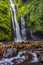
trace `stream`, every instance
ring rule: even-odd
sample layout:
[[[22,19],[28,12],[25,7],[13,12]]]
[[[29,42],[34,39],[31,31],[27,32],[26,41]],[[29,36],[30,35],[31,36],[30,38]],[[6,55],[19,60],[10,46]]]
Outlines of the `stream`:
[[[23,50],[25,51],[19,51],[16,56],[13,57],[13,56],[9,58],[2,58],[0,61],[0,65],[7,65],[19,64],[27,60],[28,60],[29,63],[34,63],[39,61],[39,60],[36,53],[31,51]],[[28,55],[27,58],[25,54],[29,55],[27,54],[29,54],[33,56],[31,60],[30,58],[30,61],[27,59]],[[16,64],[15,62],[16,60]],[[13,63],[13,61],[14,61],[14,62]],[[9,64],[7,64],[7,63],[8,63]]]

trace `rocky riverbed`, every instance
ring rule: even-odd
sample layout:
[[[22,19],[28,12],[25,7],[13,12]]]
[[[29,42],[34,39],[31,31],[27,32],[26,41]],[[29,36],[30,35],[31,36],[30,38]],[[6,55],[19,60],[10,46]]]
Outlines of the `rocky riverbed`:
[[[0,42],[0,65],[39,65],[37,64],[42,65],[43,65],[43,42],[41,41],[31,41],[27,42],[21,42],[15,43],[17,42],[13,43],[15,42]]]

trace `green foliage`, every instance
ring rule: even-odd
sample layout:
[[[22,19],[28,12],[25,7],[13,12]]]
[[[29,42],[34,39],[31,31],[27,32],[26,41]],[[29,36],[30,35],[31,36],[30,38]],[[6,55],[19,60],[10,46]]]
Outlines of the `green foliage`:
[[[21,13],[22,14],[26,17],[27,23],[28,28],[32,27],[33,31],[40,30],[42,28],[43,20],[43,0],[15,0],[14,3],[16,4],[17,14],[18,21],[19,21],[21,17]]]
[[[8,40],[8,42],[11,38],[11,28],[10,15],[9,4],[9,0],[0,0],[0,40]]]

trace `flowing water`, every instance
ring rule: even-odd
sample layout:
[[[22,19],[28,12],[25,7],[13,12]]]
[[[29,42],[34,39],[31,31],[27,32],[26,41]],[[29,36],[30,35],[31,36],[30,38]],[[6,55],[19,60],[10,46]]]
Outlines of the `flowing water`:
[[[26,29],[25,22],[26,24],[24,16],[22,14],[21,19],[21,29],[22,39],[25,40],[26,40]]]
[[[10,0],[11,19],[12,18],[12,27],[14,31],[14,34],[16,32],[16,38],[14,37],[14,40],[15,42],[19,42],[22,41],[21,35],[20,35],[20,28],[18,22],[17,22],[17,18],[16,18],[16,9],[15,9],[15,4],[13,4],[12,0]],[[15,26],[14,26],[14,23],[15,23]],[[16,27],[15,27],[16,26]]]
[[[31,27],[30,32],[31,38],[34,40],[36,40],[35,36],[33,34],[32,29]]]
[[[23,55],[23,53],[27,53],[27,52],[30,53],[33,56],[33,60],[30,61],[28,61],[29,63],[35,63],[35,62],[38,62],[40,60],[37,58],[37,54],[33,52],[24,50],[24,51],[19,51],[18,54],[15,56],[10,58],[2,58],[2,60],[0,60],[0,65],[8,65],[3,63],[9,63],[11,65],[13,64],[13,60],[17,60],[16,64],[18,64],[24,62],[26,60],[26,57]],[[18,59],[18,60],[17,60]],[[15,63],[14,64],[15,64]]]

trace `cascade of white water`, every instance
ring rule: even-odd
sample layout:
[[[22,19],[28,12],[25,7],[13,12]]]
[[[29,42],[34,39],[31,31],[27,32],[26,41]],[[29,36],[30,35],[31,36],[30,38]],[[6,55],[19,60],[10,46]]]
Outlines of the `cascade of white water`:
[[[33,35],[32,28],[30,30],[30,34],[33,40],[36,40],[35,36]]]
[[[13,32],[15,35],[15,29],[14,20],[12,12],[13,14],[13,12],[11,4],[12,3],[11,0],[10,1],[10,8],[11,14],[12,26]],[[15,37],[12,39],[15,40]]]
[[[25,42],[26,38],[26,33],[25,22],[26,24],[23,14],[21,17],[21,30],[22,38]]]
[[[17,62],[17,63],[21,63],[25,61],[26,61],[26,57],[23,55],[21,54],[27,53],[27,52],[33,56],[33,59],[31,61],[27,61],[30,63],[34,63],[39,61],[39,60],[36,53],[29,51],[24,50],[24,51],[17,52],[19,53],[15,56],[10,58],[2,58],[2,60],[0,60],[0,65],[4,65],[2,64],[7,65],[6,63],[11,63],[10,64],[11,65],[13,65],[14,61],[13,63],[13,60],[17,59],[15,60],[20,59],[22,60]],[[9,64],[8,64],[8,65],[9,65]]]
[[[13,4],[12,0],[10,0],[10,7],[12,19],[12,23],[14,32],[15,32],[15,28],[16,30],[16,38],[14,38],[16,42],[18,42],[22,41],[21,35],[20,34],[20,30],[19,25],[16,18],[16,13],[15,4]],[[14,27],[14,23],[15,21],[15,25]],[[12,14],[13,14],[13,15],[12,16]],[[16,28],[15,27],[16,25]]]

